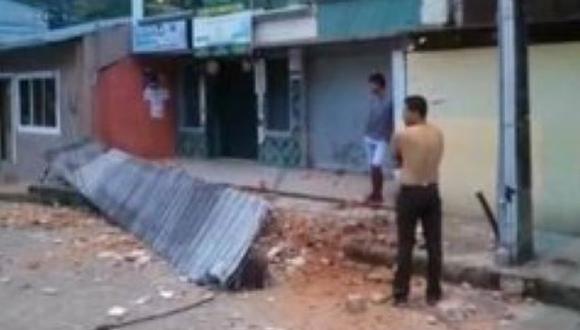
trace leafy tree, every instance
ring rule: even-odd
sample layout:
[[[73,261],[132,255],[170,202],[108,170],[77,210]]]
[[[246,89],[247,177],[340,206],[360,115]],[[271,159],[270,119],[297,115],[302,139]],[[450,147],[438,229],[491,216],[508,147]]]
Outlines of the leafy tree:
[[[54,28],[99,19],[123,16],[128,16],[130,13],[130,0],[39,0],[19,0],[20,2],[44,9],[47,14],[49,25]]]
[[[92,0],[77,0],[73,1],[74,5],[74,13],[84,21],[106,18],[125,16],[130,15],[131,0],[102,0],[96,1]]]

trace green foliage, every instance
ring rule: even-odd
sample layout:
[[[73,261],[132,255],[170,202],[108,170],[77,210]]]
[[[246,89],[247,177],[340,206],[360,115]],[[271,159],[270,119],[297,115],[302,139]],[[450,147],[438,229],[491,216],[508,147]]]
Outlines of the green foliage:
[[[52,27],[57,27],[99,19],[126,16],[130,16],[130,0],[19,0],[20,2],[46,10],[48,16],[49,22]]]
[[[96,1],[92,0],[78,0],[74,2],[74,9],[75,15],[79,16],[83,20],[89,20],[125,16],[129,16],[131,11],[131,0],[102,0]]]
[[[16,0],[23,3],[44,9],[48,14],[49,22],[52,27],[59,27],[93,20],[131,15],[130,14],[131,0]],[[294,3],[305,3],[313,0],[145,0],[146,12],[147,15],[154,15],[174,12],[182,10],[195,9],[201,9],[224,8],[235,5],[248,8],[252,6],[256,8],[274,8]],[[327,1],[337,1],[335,0],[324,0]]]

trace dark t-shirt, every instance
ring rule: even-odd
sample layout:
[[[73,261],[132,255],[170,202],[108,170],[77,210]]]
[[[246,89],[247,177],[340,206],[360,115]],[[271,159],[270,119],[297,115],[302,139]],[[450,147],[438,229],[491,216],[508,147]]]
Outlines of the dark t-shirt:
[[[367,123],[366,132],[366,136],[375,140],[388,141],[391,139],[393,128],[393,108],[391,100],[386,97],[380,97],[373,94],[370,98],[370,110]]]

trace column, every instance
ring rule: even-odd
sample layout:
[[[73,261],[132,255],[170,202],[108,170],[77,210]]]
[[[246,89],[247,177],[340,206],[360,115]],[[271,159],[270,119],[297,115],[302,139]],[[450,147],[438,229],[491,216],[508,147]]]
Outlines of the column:
[[[500,224],[501,247],[498,253],[498,262],[508,264],[519,264],[530,260],[534,254],[532,204],[531,153],[529,110],[528,53],[527,49],[526,30],[522,0],[499,0],[498,18],[500,31],[501,85],[500,136],[498,183],[498,217]]]

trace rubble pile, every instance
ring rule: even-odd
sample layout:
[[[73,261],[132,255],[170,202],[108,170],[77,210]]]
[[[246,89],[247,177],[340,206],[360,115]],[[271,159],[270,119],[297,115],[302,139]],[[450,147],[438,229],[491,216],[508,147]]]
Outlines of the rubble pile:
[[[475,305],[456,299],[449,299],[442,302],[436,307],[441,315],[441,318],[449,322],[456,323],[465,321],[477,314],[477,308]]]
[[[297,273],[304,275],[311,275],[337,268],[350,268],[370,272],[367,276],[369,281],[376,282],[386,282],[390,277],[389,264],[378,258],[374,263],[381,266],[378,270],[366,264],[364,249],[379,251],[387,255],[395,244],[395,237],[387,216],[380,218],[365,216],[336,218],[331,214],[310,213],[286,209],[278,209],[274,212],[273,219],[256,245],[267,258],[274,276],[283,277],[290,277]],[[356,253],[351,252],[356,249],[362,257],[358,259]]]
[[[18,229],[23,229],[36,227],[46,230],[53,230],[74,227],[83,227],[92,226],[98,220],[93,216],[85,212],[57,206],[53,207],[36,205],[37,204],[17,203],[3,205],[0,211],[0,227]]]
[[[274,283],[284,283],[315,300],[323,301],[329,299],[341,301],[341,310],[352,315],[365,313],[371,306],[386,304],[390,298],[390,286],[393,276],[393,271],[387,262],[374,265],[350,258],[348,251],[355,245],[372,246],[376,249],[390,250],[394,244],[394,228],[388,215],[377,217],[375,213],[343,212],[310,212],[287,208],[276,208],[273,214],[272,220],[255,246],[267,258]]]
[[[88,261],[95,259],[110,263],[115,266],[119,266],[123,264],[132,265],[142,268],[151,262],[152,256],[145,248],[143,244],[130,235],[115,227],[105,225],[105,220],[93,214],[78,210],[61,207],[53,207],[23,203],[21,204],[5,204],[0,209],[0,227],[20,230],[31,229],[47,230],[59,233],[61,237],[51,239],[56,249],[61,249],[59,253],[47,251],[47,255],[53,258],[59,258],[70,261],[79,266]],[[30,262],[28,268],[33,270],[39,267],[37,262]]]
[[[266,257],[275,281],[288,286],[300,298],[296,304],[304,304],[311,307],[323,302],[331,302],[338,306],[337,312],[355,318],[384,313],[386,304],[392,299],[391,286],[394,274],[392,261],[396,250],[396,231],[390,214],[377,215],[370,212],[360,214],[355,210],[348,212],[311,212],[288,208],[277,208],[273,215],[273,219],[256,245]],[[416,297],[412,308],[424,312],[422,318],[425,326],[430,328],[447,327],[456,327],[482,318],[491,313],[500,315],[501,311],[491,311],[478,305],[478,300],[492,301],[491,294],[481,297],[481,292],[471,287],[449,288],[448,292],[451,299],[434,308],[429,307],[424,303],[425,280],[421,277],[415,277],[411,284]],[[304,308],[299,306],[289,306],[290,310]]]
[[[133,266],[139,269],[144,268],[151,263],[153,256],[145,247],[142,243],[132,236],[114,228],[102,226],[94,226],[91,232],[76,233],[76,237],[68,241],[64,252],[60,254],[65,258],[71,260],[78,265],[95,259],[99,261],[108,263],[113,266],[117,267],[122,266]]]

